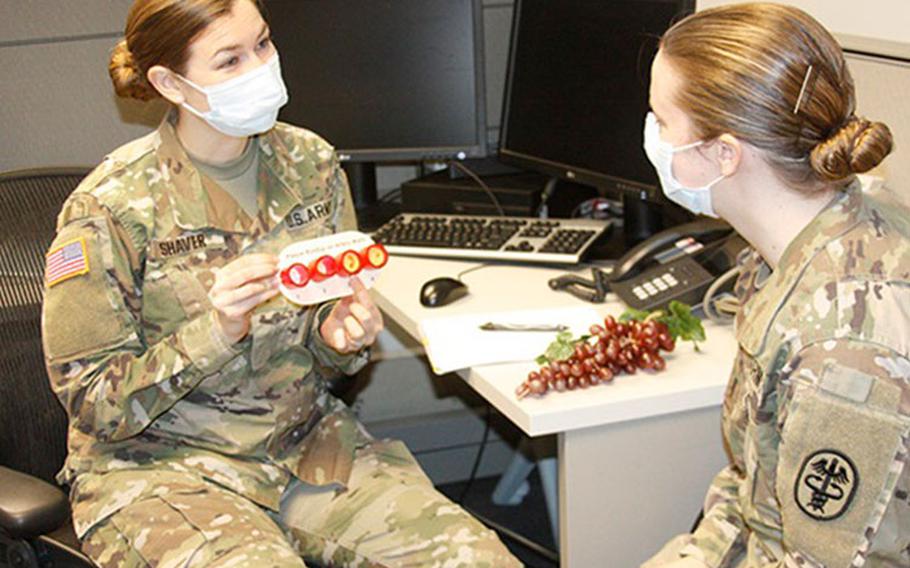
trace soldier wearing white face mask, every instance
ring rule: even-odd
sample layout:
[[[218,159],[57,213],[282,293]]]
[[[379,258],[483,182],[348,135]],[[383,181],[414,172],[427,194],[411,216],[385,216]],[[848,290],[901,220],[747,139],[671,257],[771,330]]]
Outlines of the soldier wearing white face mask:
[[[43,340],[51,384],[69,414],[68,457],[58,480],[70,486],[74,525],[86,553],[100,566],[304,566],[305,561],[334,566],[518,566],[497,536],[436,490],[405,446],[396,440],[373,440],[349,409],[328,392],[327,380],[362,369],[383,320],[365,288],[353,279],[353,296],[311,307],[294,306],[278,294],[277,253],[291,243],[357,227],[347,183],[331,145],[312,132],[275,121],[288,97],[260,4],[251,0],[136,0],[129,12],[125,39],[115,48],[109,69],[118,94],[143,99],[163,97],[174,106],[157,130],[112,152],[72,193],[59,216],[58,233],[47,258]]]
[[[660,128],[656,117],[652,111],[647,114],[644,135],[644,146],[647,156],[656,169],[664,194],[671,200],[694,213],[717,218],[712,206],[710,191],[712,187],[722,180],[725,176],[721,174],[705,185],[700,187],[686,187],[677,180],[673,173],[673,159],[675,154],[696,148],[704,144],[703,140],[675,147],[671,144],[660,139]]]
[[[743,257],[742,272],[735,286],[741,305],[735,325],[739,348],[724,400],[722,429],[731,462],[713,480],[704,502],[704,517],[692,534],[679,535],[644,565],[648,568],[910,567],[910,220],[896,186],[867,194],[855,176],[878,165],[892,149],[892,136],[886,125],[857,116],[854,85],[839,45],[819,23],[797,8],[773,4],[739,4],[701,11],[675,24],[664,36],[652,67],[650,99],[653,112],[645,122],[645,148],[668,197],[693,212],[725,219],[755,248]]]
[[[270,59],[258,67],[244,74],[214,85],[203,87],[180,75],[180,79],[205,96],[209,107],[208,111],[201,111],[184,101],[180,106],[201,118],[217,130],[229,136],[240,137],[250,136],[266,132],[274,126],[280,109],[288,100],[288,94],[282,78],[278,54],[276,52]]]

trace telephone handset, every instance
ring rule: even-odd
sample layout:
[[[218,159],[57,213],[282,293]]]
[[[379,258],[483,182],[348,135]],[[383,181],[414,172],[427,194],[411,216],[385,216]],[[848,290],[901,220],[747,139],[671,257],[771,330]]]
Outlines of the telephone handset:
[[[636,309],[649,310],[663,307],[672,300],[678,300],[694,306],[701,303],[703,295],[714,280],[733,267],[738,254],[748,244],[728,224],[719,220],[705,218],[670,228],[658,233],[630,250],[618,260],[609,276],[609,288],[628,305]]]
[[[733,232],[733,228],[723,221],[709,218],[704,218],[669,228],[657,233],[626,252],[621,258],[617,260],[610,274],[610,281],[618,281],[625,280],[636,275],[649,265],[659,261],[656,257],[659,252],[684,239],[689,238],[699,241],[713,241],[726,236]]]

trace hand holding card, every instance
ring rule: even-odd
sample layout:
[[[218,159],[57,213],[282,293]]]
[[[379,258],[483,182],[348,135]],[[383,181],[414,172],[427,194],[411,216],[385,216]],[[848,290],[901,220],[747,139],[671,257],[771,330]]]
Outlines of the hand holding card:
[[[298,242],[287,247],[279,253],[278,274],[280,291],[289,301],[302,305],[311,305],[354,294],[350,279],[356,275],[366,290],[371,288],[389,259],[388,253],[382,245],[373,241],[368,235],[354,230]]]

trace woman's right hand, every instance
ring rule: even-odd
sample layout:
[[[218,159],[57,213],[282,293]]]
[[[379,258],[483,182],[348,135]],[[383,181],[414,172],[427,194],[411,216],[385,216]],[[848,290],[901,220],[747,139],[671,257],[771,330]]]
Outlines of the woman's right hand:
[[[209,298],[217,313],[217,319],[225,336],[233,343],[240,341],[248,334],[250,326],[250,313],[256,306],[270,299],[279,293],[278,282],[276,277],[278,259],[275,255],[259,253],[242,256],[216,271],[214,282],[209,292]]]

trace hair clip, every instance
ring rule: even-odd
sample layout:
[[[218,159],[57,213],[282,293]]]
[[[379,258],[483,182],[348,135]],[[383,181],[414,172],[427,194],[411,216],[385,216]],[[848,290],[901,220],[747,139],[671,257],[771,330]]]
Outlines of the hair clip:
[[[792,114],[798,114],[799,109],[809,81],[809,79],[813,69],[813,65],[810,64],[807,69],[794,109]]]

